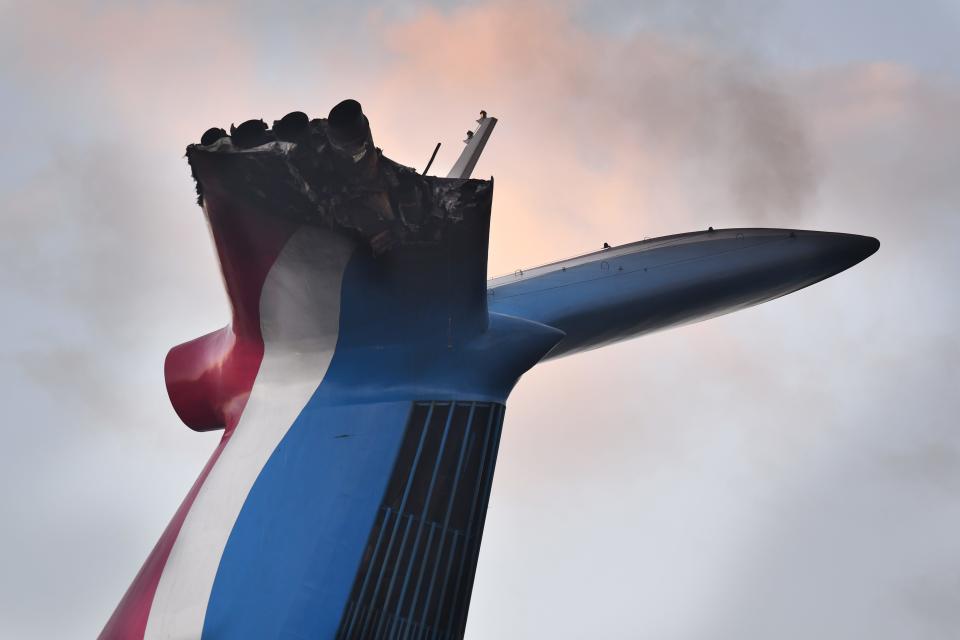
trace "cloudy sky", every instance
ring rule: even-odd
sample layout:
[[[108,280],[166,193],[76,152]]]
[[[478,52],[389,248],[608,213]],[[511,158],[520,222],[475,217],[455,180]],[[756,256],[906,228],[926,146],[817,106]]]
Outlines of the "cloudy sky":
[[[168,347],[217,328],[228,319],[225,297],[183,152],[207,127],[299,110],[320,117],[345,96],[360,99],[387,156],[421,168],[437,140],[444,142],[436,167],[450,166],[464,131],[482,107],[501,120],[476,173],[496,176],[490,275],[640,238],[716,226],[776,226],[861,233],[880,238],[880,252],[847,273],[762,307],[539,366],[524,378],[511,399],[468,628],[469,639],[946,639],[960,634],[960,293],[960,5],[954,0],[751,1],[663,0],[388,3],[140,2],[0,2],[0,102],[5,126],[0,145],[0,238],[2,446],[0,453],[0,638],[84,638],[97,634],[217,442],[217,434],[195,434],[180,424],[165,398],[161,363]]]

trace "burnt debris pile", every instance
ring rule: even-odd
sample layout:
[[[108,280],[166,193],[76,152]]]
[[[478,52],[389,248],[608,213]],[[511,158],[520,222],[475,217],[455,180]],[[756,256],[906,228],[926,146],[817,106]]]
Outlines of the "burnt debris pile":
[[[358,101],[346,100],[333,107],[327,119],[310,119],[304,112],[294,111],[269,126],[262,120],[249,120],[235,127],[207,129],[199,143],[188,146],[187,155],[195,180],[200,204],[252,208],[270,215],[286,216],[296,220],[336,228],[363,238],[379,254],[398,243],[439,241],[446,227],[472,215],[474,211],[489,212],[493,181],[451,179],[425,176],[386,158],[374,144],[369,124]]]

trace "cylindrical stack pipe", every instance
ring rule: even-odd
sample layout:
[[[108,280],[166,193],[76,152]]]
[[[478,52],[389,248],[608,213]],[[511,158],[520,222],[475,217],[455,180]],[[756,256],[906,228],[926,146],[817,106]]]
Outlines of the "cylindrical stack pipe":
[[[352,99],[348,99],[339,103],[331,109],[328,119],[327,135],[334,152],[341,157],[345,164],[351,167],[358,179],[370,186],[375,185],[379,167],[377,150],[374,145],[368,120],[362,111],[360,103]],[[372,217],[362,215],[358,210],[353,213],[354,220],[367,238],[379,238],[372,243],[375,253],[382,253],[392,244],[392,236],[388,232],[395,217],[387,192],[381,187],[372,187],[359,201],[360,206],[371,213]]]
[[[360,103],[352,99],[348,99],[339,103],[331,109],[328,119],[328,137],[333,148],[338,154],[350,160],[360,172],[360,176],[364,178],[371,178],[375,175],[377,168],[377,157],[368,120],[363,113]]]

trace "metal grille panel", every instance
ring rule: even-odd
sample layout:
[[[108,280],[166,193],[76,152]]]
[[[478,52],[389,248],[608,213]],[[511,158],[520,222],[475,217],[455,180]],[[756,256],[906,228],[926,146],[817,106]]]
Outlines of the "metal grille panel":
[[[337,636],[341,640],[373,639],[450,640],[463,637],[502,427],[504,406],[493,402],[414,402],[398,458],[363,557]]]

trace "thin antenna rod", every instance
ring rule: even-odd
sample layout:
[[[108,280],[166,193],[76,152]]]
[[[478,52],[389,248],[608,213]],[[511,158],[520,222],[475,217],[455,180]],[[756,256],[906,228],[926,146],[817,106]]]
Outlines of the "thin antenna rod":
[[[442,143],[438,142],[435,147],[431,156],[425,168],[422,173],[422,175],[426,175],[432,165],[440,147]]]

